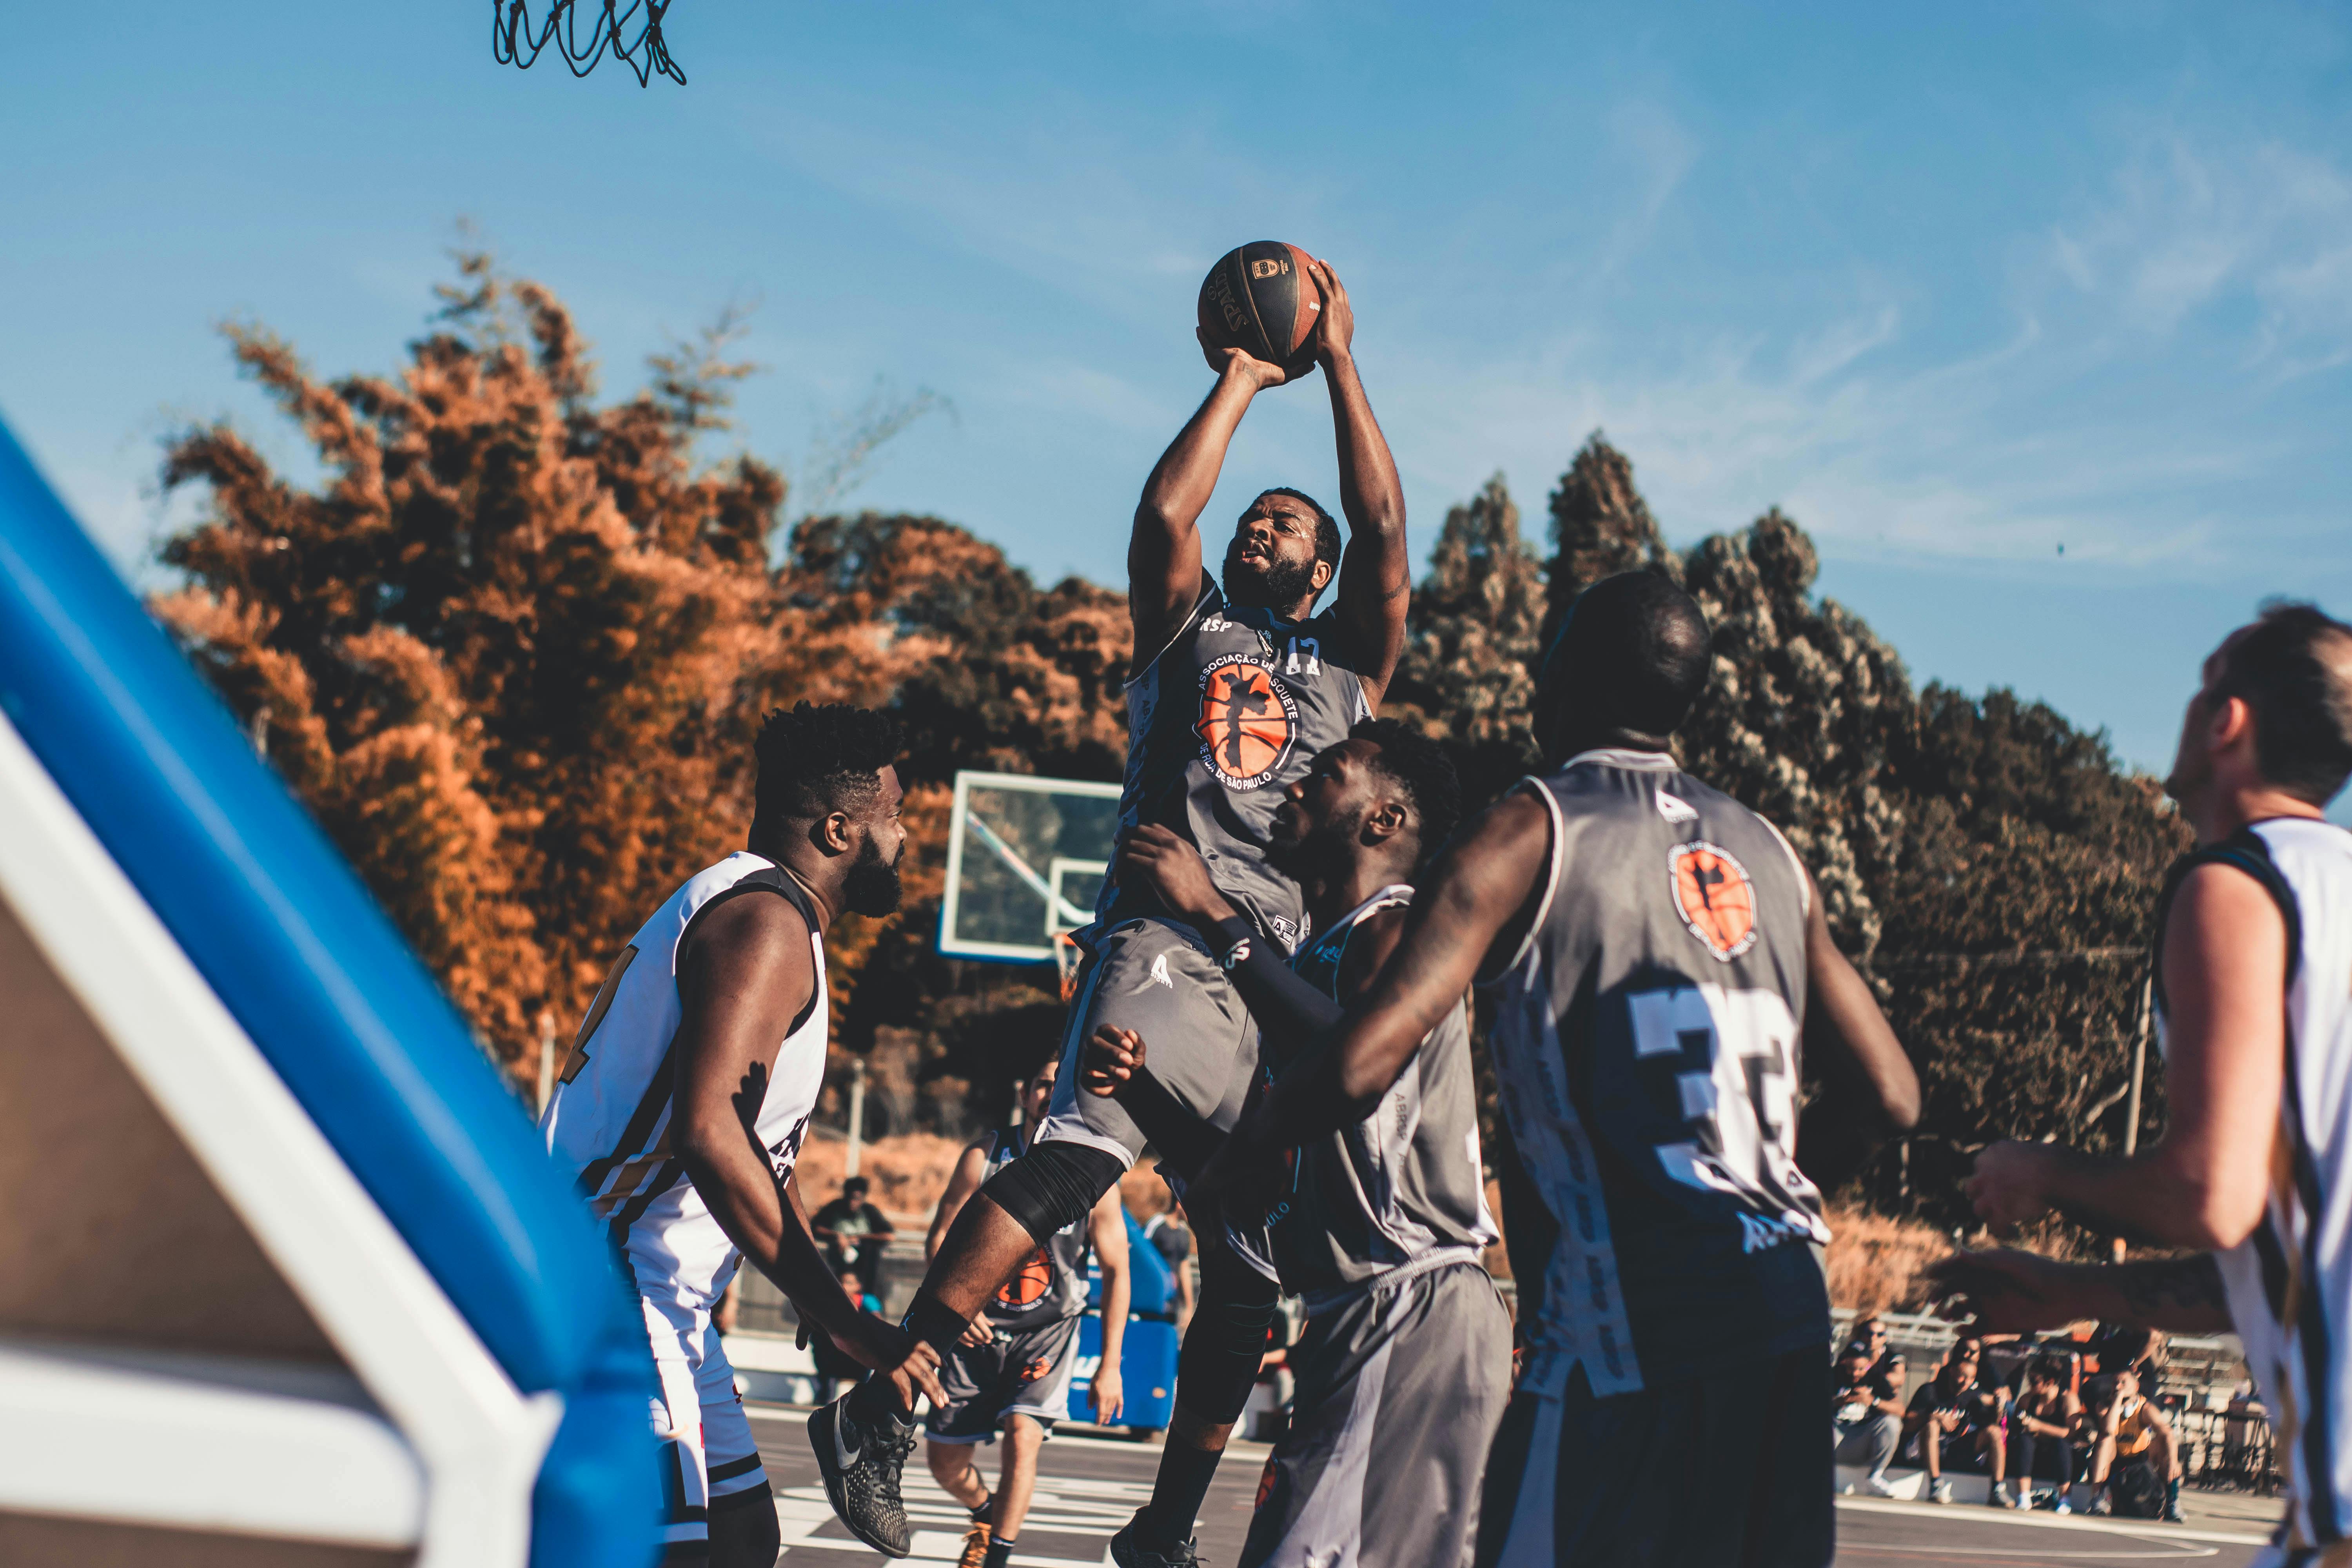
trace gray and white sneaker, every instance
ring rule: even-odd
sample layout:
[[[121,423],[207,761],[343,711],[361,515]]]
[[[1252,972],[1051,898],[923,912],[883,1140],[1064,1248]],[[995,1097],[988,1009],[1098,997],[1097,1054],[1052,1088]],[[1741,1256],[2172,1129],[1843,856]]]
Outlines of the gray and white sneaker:
[[[891,1422],[881,1426],[857,1422],[848,1411],[855,1390],[813,1414],[806,1427],[834,1512],[859,1541],[891,1558],[906,1558],[910,1551],[909,1532],[900,1491],[901,1472],[914,1444],[914,1424]]]
[[[1140,1529],[1146,1510],[1139,1510],[1129,1524],[1115,1534],[1109,1545],[1110,1561],[1118,1568],[1196,1568],[1199,1562],[1193,1541],[1189,1540],[1168,1548],[1153,1548],[1143,1544]]]
[[[1954,1499],[1954,1489],[1948,1480],[1939,1478],[1928,1486],[1926,1500],[1937,1504],[1950,1504]]]

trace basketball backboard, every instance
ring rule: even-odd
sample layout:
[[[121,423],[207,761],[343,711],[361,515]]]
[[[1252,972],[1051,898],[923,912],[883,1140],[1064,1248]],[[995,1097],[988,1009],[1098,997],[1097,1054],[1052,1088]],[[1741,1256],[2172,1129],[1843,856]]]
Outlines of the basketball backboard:
[[[968,771],[956,774],[939,949],[946,956],[1019,963],[1054,961],[1055,934],[1089,924],[1117,836],[1119,784]]]

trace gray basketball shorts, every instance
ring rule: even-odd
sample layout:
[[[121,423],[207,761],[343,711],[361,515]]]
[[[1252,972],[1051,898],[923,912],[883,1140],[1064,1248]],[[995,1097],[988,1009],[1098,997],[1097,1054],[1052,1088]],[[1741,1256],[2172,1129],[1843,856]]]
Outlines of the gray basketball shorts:
[[[1050,1431],[1055,1422],[1068,1418],[1068,1396],[1076,1358],[1079,1318],[1073,1316],[1023,1329],[996,1329],[993,1340],[982,1346],[958,1344],[942,1358],[938,1373],[949,1403],[932,1407],[926,1424],[926,1435],[934,1443],[970,1444],[989,1441],[1013,1414],[1030,1415]]]
[[[1470,1563],[1476,1534],[1480,1491],[1492,1438],[1509,1399],[1512,1326],[1493,1281],[1476,1261],[1451,1259],[1427,1269],[1408,1266],[1309,1321],[1291,1357],[1297,1386],[1290,1426],[1269,1457],[1240,1563],[1243,1568],[1312,1568],[1340,1562],[1370,1568],[1461,1568]]]
[[[1109,1152],[1131,1168],[1148,1141],[1118,1101],[1080,1091],[1077,1079],[1086,1043],[1104,1024],[1133,1031],[1145,1041],[1147,1069],[1181,1104],[1221,1131],[1229,1131],[1237,1120],[1258,1067],[1255,1024],[1237,994],[1192,927],[1155,919],[1130,920],[1093,935],[1071,1007],[1060,1068],[1049,1110],[1036,1135],[1036,1142],[1073,1142]]]

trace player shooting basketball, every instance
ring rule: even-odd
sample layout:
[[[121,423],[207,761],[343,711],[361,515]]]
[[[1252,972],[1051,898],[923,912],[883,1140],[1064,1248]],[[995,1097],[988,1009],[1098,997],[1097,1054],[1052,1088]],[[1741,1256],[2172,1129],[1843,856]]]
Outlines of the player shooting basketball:
[[[1332,517],[1299,489],[1265,490],[1244,511],[1224,553],[1222,585],[1204,570],[1198,520],[1214,490],[1231,439],[1258,393],[1292,378],[1281,365],[1202,340],[1218,383],[1154,468],[1135,516],[1129,557],[1135,658],[1128,689],[1130,736],[1121,825],[1166,826],[1198,847],[1219,890],[1266,942],[1286,954],[1306,931],[1298,886],[1267,867],[1264,854],[1285,787],[1377,705],[1402,652],[1411,578],[1401,482],[1351,358],[1353,315],[1344,289],[1326,263],[1306,263],[1322,302],[1310,339],[1332,400],[1347,546]],[[1255,1027],[1202,934],[1174,917],[1149,889],[1113,879],[1081,939],[1086,951],[1055,1100],[1030,1152],[994,1176],[961,1211],[910,1310],[907,1324],[920,1343],[946,1352],[1009,1274],[1045,1238],[1085,1215],[1143,1151],[1147,1139],[1118,1101],[1076,1093],[1076,1055],[1097,1029],[1111,1025],[1150,1040],[1153,1073],[1186,1114],[1221,1131],[1232,1127],[1256,1070]],[[1203,1300],[1183,1342],[1177,1408],[1162,1458],[1163,1483],[1198,1501],[1255,1378],[1276,1300],[1275,1285],[1224,1248],[1203,1259]],[[911,1413],[883,1379],[813,1417],[809,1431],[835,1510],[858,1538],[893,1556],[908,1550],[898,1479],[912,1440]],[[1314,605],[1338,577],[1335,604],[1318,616]]]

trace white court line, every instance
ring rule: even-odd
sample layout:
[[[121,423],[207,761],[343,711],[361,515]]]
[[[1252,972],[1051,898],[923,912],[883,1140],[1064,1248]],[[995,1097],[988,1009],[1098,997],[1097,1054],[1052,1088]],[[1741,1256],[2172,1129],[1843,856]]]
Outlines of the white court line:
[[[1885,1512],[1916,1518],[1937,1518],[1975,1523],[2000,1524],[2065,1531],[2091,1531],[2158,1542],[2192,1542],[2250,1545],[2270,1545],[2270,1536],[2200,1530],[2150,1521],[2043,1514],[1996,1509],[1984,1505],[1938,1505],[1875,1499],[1841,1497],[1835,1500],[1838,1509],[1866,1512]]]

